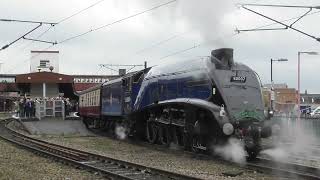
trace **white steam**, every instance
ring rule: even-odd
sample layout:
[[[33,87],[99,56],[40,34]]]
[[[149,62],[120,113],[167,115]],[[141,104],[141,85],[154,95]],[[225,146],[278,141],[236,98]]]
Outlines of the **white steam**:
[[[219,39],[227,34],[232,34],[235,29],[234,25],[229,22],[227,18],[237,9],[236,4],[239,0],[179,0],[167,6],[152,14],[155,22],[162,22],[158,24],[166,24],[175,27],[178,31],[183,32],[189,32],[183,36],[187,35],[191,37],[201,37],[202,41],[208,42],[212,44],[221,43],[223,42]],[[154,1],[146,0],[142,0],[141,3],[145,8],[153,6],[155,4]]]
[[[314,151],[319,143],[316,136],[313,131],[312,127],[304,127],[303,124],[306,123],[302,121],[309,121],[306,119],[301,118],[301,123],[296,124],[293,120],[289,118],[284,119],[286,118],[282,119],[282,123],[283,122],[281,130],[281,135],[273,137],[272,143],[276,148],[265,150],[261,152],[262,155],[266,155],[271,158],[278,161],[294,162],[303,160],[304,161],[308,161],[308,159],[313,159],[319,156],[320,150]]]
[[[177,10],[178,14],[192,29],[197,30],[205,41],[214,40],[218,37],[230,30],[227,25],[225,19],[226,16],[235,10],[234,0],[197,0],[199,1],[191,0],[178,1],[178,6]]]
[[[239,140],[234,138],[230,138],[227,143],[226,145],[222,146],[214,147],[214,153],[219,155],[223,157],[226,160],[230,161],[243,165],[246,163],[246,153],[244,149],[244,144]]]
[[[122,126],[116,126],[115,131],[115,135],[116,133],[117,138],[122,140],[126,138],[127,137],[126,128]]]

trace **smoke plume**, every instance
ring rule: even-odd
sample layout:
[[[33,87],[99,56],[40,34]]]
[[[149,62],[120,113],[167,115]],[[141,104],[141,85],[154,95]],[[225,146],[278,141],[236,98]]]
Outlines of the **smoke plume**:
[[[225,22],[225,18],[227,15],[235,10],[235,6],[233,0],[201,0],[197,1],[193,0],[189,1],[178,1],[178,6],[177,10],[178,16],[182,17],[185,22],[186,22],[188,26],[195,30],[197,30],[205,41],[215,40],[218,37],[230,30]]]

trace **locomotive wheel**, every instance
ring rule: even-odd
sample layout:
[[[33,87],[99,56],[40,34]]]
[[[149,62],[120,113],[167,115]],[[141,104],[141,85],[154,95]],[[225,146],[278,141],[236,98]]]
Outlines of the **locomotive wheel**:
[[[255,160],[257,156],[260,152],[261,151],[261,147],[258,145],[254,146],[256,147],[251,148],[245,147],[245,149],[248,155],[248,160]]]
[[[158,133],[156,124],[152,122],[147,122],[146,130],[146,134],[148,142],[154,144],[156,142]]]
[[[166,125],[164,125],[160,127],[159,130],[159,143],[163,145],[168,146],[170,145],[170,140],[171,142],[169,127]]]
[[[197,135],[193,135],[192,137],[192,141],[191,150],[196,153],[200,152],[199,151],[199,147],[201,146],[200,140],[200,137]]]
[[[255,160],[260,151],[257,149],[253,149],[249,150],[247,149],[248,156],[248,160]]]
[[[171,131],[172,135],[172,139],[171,139],[173,144],[177,145],[178,147],[179,145],[179,139],[177,129],[175,126],[172,126],[171,130],[173,131]]]
[[[87,121],[86,118],[81,117],[81,118],[87,129],[89,129],[89,126]]]

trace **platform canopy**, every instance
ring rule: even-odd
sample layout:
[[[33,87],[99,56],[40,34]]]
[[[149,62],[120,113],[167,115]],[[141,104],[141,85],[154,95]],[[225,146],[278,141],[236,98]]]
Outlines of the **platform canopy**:
[[[21,74],[16,76],[16,83],[73,83],[73,77],[68,75],[61,74],[52,72],[34,72],[36,73]]]

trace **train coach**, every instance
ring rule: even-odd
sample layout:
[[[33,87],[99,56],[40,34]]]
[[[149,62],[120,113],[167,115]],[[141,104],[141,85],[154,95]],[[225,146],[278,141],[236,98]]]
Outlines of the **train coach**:
[[[217,145],[225,144],[231,136],[241,140],[250,157],[255,157],[261,149],[260,140],[271,135],[270,127],[265,126],[265,116],[260,83],[258,78],[254,71],[247,66],[233,61],[233,49],[225,49],[212,50],[209,57],[162,66],[158,66],[131,73],[87,90],[80,94],[80,115],[88,127],[103,128],[113,131],[119,126],[125,127],[129,136],[144,139],[152,143],[168,145],[172,143],[193,151],[208,150]]]

